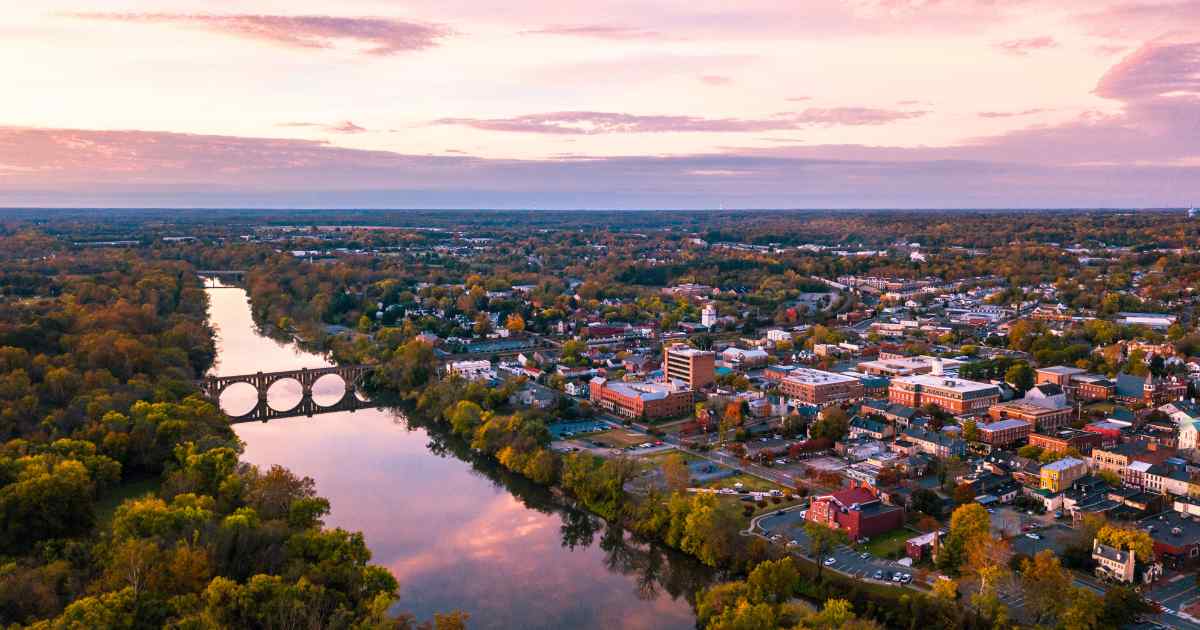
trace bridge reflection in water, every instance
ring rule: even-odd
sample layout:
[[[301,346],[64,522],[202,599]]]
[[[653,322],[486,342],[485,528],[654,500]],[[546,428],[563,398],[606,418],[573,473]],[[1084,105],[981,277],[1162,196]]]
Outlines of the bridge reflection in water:
[[[370,402],[362,400],[357,394],[362,382],[374,366],[351,365],[331,367],[270,372],[225,376],[207,376],[196,383],[204,396],[219,406],[220,395],[230,386],[241,383],[250,384],[257,391],[257,402],[251,410],[239,415],[230,414],[232,424],[304,416],[309,417],[320,414],[354,410],[372,406]],[[283,410],[276,409],[269,404],[267,394],[273,384],[285,380],[295,380],[301,385],[302,395],[298,403],[289,409]],[[338,401],[328,405],[317,403],[313,396],[313,387],[317,380],[326,375],[338,375],[345,385],[344,393]]]

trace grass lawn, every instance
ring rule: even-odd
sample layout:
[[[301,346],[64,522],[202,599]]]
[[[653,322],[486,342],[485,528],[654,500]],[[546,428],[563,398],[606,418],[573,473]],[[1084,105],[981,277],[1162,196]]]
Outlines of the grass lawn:
[[[622,448],[657,440],[655,438],[626,429],[615,429],[607,431],[588,435],[582,438],[586,440],[599,442],[610,448]]]
[[[736,483],[742,483],[745,489],[751,491],[765,491],[776,490],[787,491],[783,487],[768,481],[749,475],[742,473],[738,473],[732,476],[713,481],[705,486],[711,488],[734,488]]]
[[[641,462],[652,465],[660,465],[669,456],[678,454],[682,456],[685,463],[690,463],[703,460],[703,458],[673,449],[668,451],[660,451],[642,456],[638,456],[635,450],[634,455]]]
[[[890,554],[899,554],[894,557],[904,557],[905,549],[905,544],[908,539],[918,535],[904,527],[884,534],[873,537],[867,544],[859,547],[879,558],[886,558],[894,556]]]
[[[147,494],[157,494],[161,486],[161,480],[158,476],[124,483],[108,491],[97,501],[96,508],[97,523],[101,526],[106,526],[111,522],[116,510],[123,501],[133,498],[139,498]]]
[[[1108,414],[1112,412],[1115,407],[1114,403],[1106,402],[1097,402],[1083,407],[1084,413],[1093,412],[1103,414]]]

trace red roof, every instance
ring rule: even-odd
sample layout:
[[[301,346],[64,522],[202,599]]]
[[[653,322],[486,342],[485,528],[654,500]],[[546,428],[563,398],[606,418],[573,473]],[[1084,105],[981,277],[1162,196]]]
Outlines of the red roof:
[[[869,491],[860,487],[855,487],[833,493],[831,496],[844,506],[848,507],[856,503],[863,504],[877,500],[877,497]]]

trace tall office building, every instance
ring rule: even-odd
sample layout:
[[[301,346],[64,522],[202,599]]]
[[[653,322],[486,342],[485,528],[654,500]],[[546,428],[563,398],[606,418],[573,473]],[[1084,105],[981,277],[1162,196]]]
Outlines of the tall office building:
[[[712,385],[715,381],[715,354],[711,352],[698,350],[687,345],[678,343],[664,347],[663,371],[666,379],[682,381],[694,390],[700,390]]]

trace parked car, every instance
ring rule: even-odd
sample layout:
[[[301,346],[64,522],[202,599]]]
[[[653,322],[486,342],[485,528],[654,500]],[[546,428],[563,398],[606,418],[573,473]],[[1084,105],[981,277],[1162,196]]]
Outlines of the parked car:
[[[873,578],[877,580],[882,580],[883,578],[883,572],[880,570],[876,570],[873,575]]]
[[[824,562],[825,567],[826,566],[831,566],[835,564],[837,560],[833,557],[828,557]]]
[[[1030,532],[1032,533],[1026,533],[1025,536],[1030,539],[1036,540],[1040,540],[1041,539],[1041,535],[1034,533]]]
[[[865,560],[871,557],[871,554],[867,552],[864,552],[860,554],[859,558]]]

